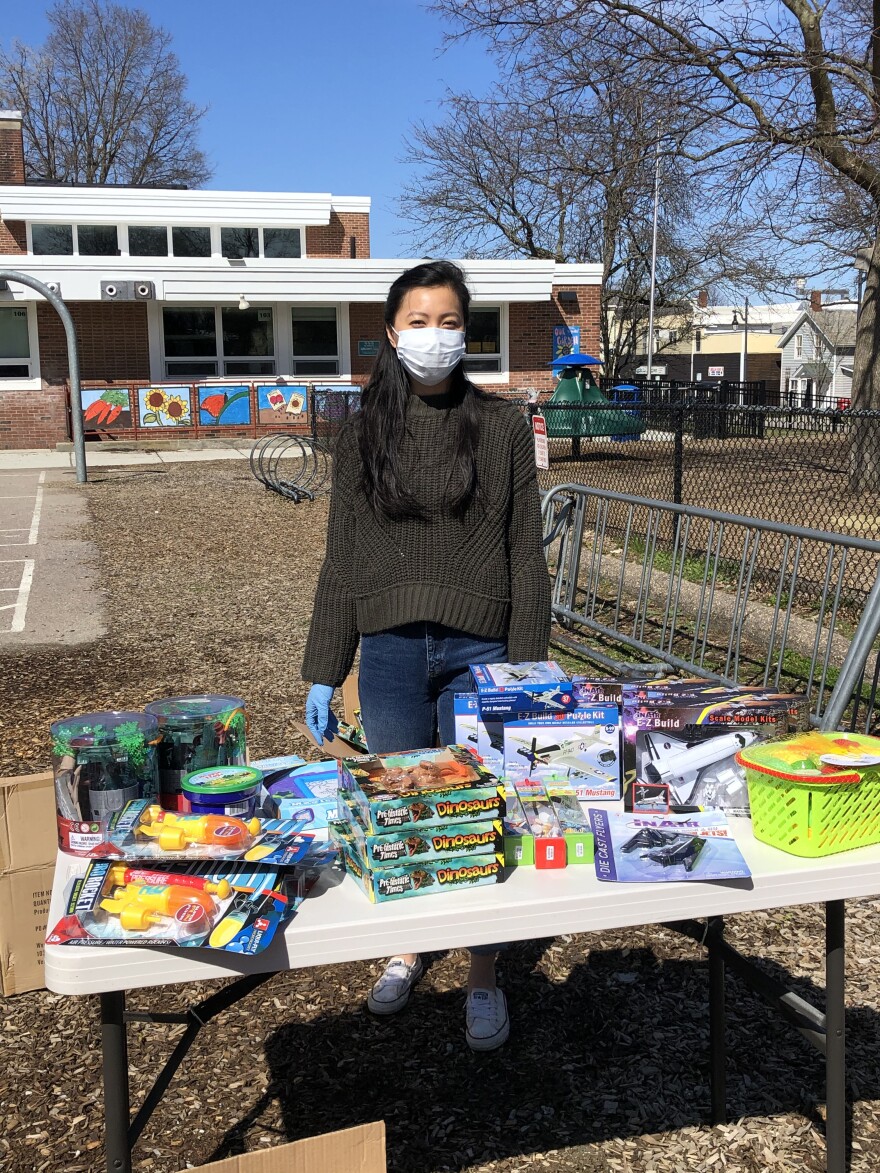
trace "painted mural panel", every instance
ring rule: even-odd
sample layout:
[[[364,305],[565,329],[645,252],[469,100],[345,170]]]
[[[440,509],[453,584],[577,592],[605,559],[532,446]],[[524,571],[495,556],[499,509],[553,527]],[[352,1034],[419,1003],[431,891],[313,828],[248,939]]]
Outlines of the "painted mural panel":
[[[251,421],[250,394],[250,385],[204,386],[197,388],[199,399],[199,424],[204,425],[248,425]]]
[[[270,385],[257,387],[258,401],[258,423],[263,424],[281,426],[292,423],[305,412],[307,401],[307,385]]]
[[[83,426],[85,431],[124,429],[132,427],[129,393],[127,388],[83,389],[81,395],[83,414]]]
[[[165,427],[192,426],[189,384],[175,386],[157,386],[138,389],[139,423],[140,427]]]

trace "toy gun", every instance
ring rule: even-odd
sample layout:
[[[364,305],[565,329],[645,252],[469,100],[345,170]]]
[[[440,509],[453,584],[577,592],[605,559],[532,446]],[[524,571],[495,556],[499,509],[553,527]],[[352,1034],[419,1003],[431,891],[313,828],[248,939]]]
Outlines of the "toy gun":
[[[234,849],[246,846],[261,830],[260,820],[255,818],[248,821],[225,815],[181,815],[166,811],[157,806],[149,806],[144,813],[144,818],[151,821],[141,823],[137,828],[137,833],[156,839],[161,850],[169,852],[182,852],[189,844],[195,844]]]
[[[132,932],[141,932],[169,917],[193,923],[201,921],[202,916],[213,917],[216,910],[214,903],[210,896],[191,888],[178,885],[146,885],[131,883],[116,889],[112,897],[101,899],[101,908],[118,916],[123,929]],[[177,916],[184,909],[192,911],[183,917]]]

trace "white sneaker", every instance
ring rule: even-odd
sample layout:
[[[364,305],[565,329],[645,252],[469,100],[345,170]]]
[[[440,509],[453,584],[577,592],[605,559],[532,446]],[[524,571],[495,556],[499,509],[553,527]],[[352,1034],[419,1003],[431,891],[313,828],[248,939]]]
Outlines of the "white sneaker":
[[[372,988],[367,1000],[368,1008],[374,1013],[380,1015],[389,1015],[398,1012],[407,1004],[413,987],[422,975],[423,969],[421,958],[417,957],[413,964],[409,964],[400,957],[393,957],[387,964],[384,971]]]
[[[510,1025],[505,996],[501,989],[490,990],[478,988],[469,992],[466,1007],[466,1037],[469,1047],[475,1051],[489,1051],[501,1046],[508,1038]]]

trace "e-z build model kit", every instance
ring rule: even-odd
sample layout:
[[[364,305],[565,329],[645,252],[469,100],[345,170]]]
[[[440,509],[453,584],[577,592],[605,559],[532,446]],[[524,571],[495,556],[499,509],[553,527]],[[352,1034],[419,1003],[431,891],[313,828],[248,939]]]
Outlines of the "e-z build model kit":
[[[785,735],[789,728],[789,704],[784,700],[759,702],[754,694],[743,703],[737,696],[705,703],[705,698],[667,702],[662,697],[624,707],[624,809],[646,813],[683,812],[704,809],[720,809],[736,815],[749,814],[748,793],[744,770],[736,763],[735,754],[753,743]]]
[[[451,746],[440,749],[401,754],[343,759],[341,763],[340,796],[357,811],[362,826],[369,834],[412,827],[416,829],[500,819],[504,814],[504,789],[493,774],[486,770],[474,756],[461,746]]]
[[[504,717],[519,712],[562,712],[577,707],[567,674],[556,662],[548,661],[520,664],[471,664],[471,671],[477,693],[481,718]]]
[[[502,878],[504,858],[500,853],[488,852],[482,854],[449,856],[442,859],[412,860],[405,864],[372,866],[361,853],[357,839],[349,823],[335,820],[330,825],[331,840],[338,848],[346,870],[354,879],[373,903],[380,903],[417,895],[427,895],[444,891],[457,890],[496,883]]]
[[[511,781],[527,778],[549,784],[565,783],[573,788],[579,800],[615,800],[621,797],[621,737],[619,711],[616,706],[599,706],[562,714],[534,714],[521,720],[508,722],[503,726],[504,749],[504,776]]]

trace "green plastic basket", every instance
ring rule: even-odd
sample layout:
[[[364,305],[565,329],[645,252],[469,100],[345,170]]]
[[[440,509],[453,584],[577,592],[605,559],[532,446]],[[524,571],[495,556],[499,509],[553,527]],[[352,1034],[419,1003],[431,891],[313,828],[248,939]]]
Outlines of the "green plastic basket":
[[[745,768],[755,838],[793,855],[816,858],[880,842],[880,765],[843,765],[846,755],[840,752],[844,743],[880,758],[880,739],[861,735],[811,732],[777,742],[760,743],[740,751],[736,760]],[[819,761],[822,753],[838,755],[837,763],[830,766]],[[795,753],[804,749],[800,760]]]

